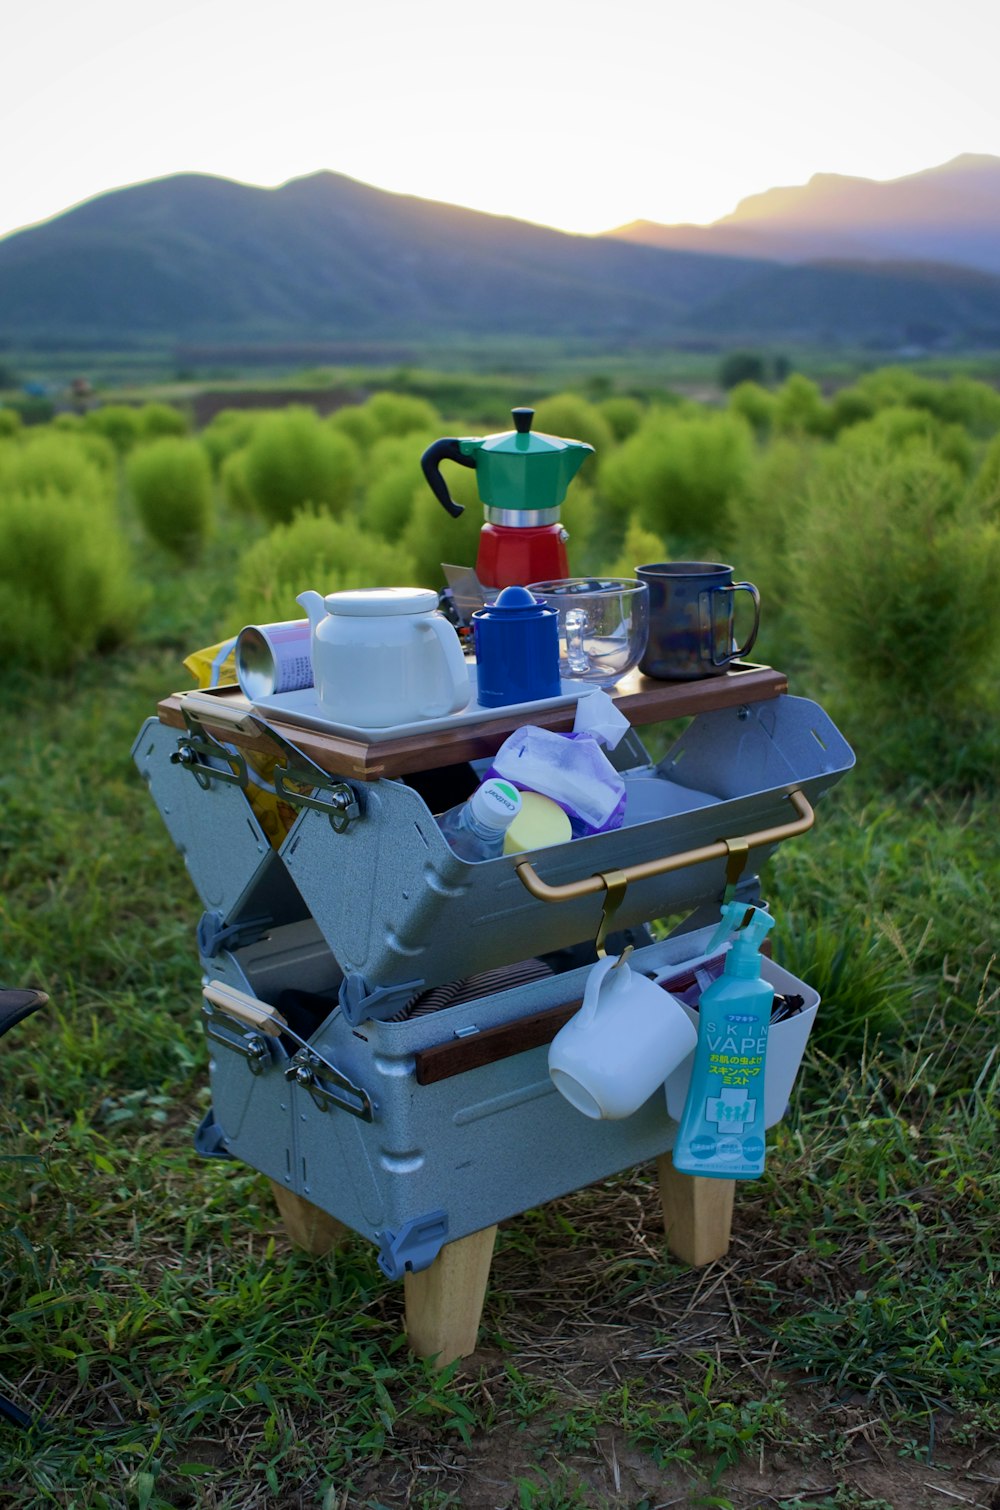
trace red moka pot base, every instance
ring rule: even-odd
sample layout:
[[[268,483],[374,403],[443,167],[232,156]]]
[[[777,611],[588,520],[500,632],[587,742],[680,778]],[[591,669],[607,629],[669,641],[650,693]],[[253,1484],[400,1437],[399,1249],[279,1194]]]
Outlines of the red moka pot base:
[[[485,523],[481,529],[476,568],[477,575],[482,586],[499,589],[512,585],[527,585],[532,582],[561,579],[569,576],[564,527],[559,523],[537,527],[510,527]]]

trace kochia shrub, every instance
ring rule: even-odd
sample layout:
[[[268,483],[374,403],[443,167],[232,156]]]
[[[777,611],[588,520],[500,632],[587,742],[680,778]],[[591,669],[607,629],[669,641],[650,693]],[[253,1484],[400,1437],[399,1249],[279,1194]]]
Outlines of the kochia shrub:
[[[347,436],[319,420],[313,411],[297,406],[264,417],[256,426],[246,450],[245,479],[258,511],[271,523],[288,522],[296,512],[308,504],[336,516],[343,513],[352,499],[359,473],[358,449]]]
[[[602,487],[613,509],[622,517],[635,513],[646,530],[671,539],[678,548],[715,552],[724,548],[730,533],[729,502],[743,483],[753,452],[751,433],[744,420],[732,414],[682,413],[660,409],[650,412],[637,432],[609,457],[602,471]]]
[[[596,406],[601,416],[609,427],[616,443],[626,439],[638,429],[643,417],[643,406],[637,399],[624,395],[616,395],[603,400]]]
[[[449,516],[421,477],[414,493],[410,517],[401,537],[401,546],[415,566],[416,575],[412,584],[441,590],[445,581],[441,562],[471,565],[475,563],[483,520],[483,507],[477,493],[475,473],[462,467],[445,464],[442,471],[453,499],[464,507],[464,513],[456,519]]]
[[[138,611],[129,553],[110,506],[93,493],[64,493],[55,487],[32,491],[4,489],[0,520],[0,656],[10,668],[62,673],[96,650],[105,650],[129,635]]]
[[[175,406],[162,403],[153,402],[145,405],[138,410],[139,430],[139,438],[144,441],[169,436],[185,436],[188,432],[188,424],[184,415]]]
[[[995,588],[1000,569],[1000,529],[964,498],[961,474],[930,447],[913,445],[901,452],[839,451],[830,453],[810,489],[810,505],[802,521],[796,566],[798,618],[810,653],[833,689],[844,695],[860,727],[891,741],[895,766],[934,775],[973,711],[997,708],[993,666],[1000,637],[1000,597]]]
[[[213,472],[218,475],[226,458],[247,445],[263,415],[264,411],[226,409],[218,412],[201,432],[199,438],[209,456]]]
[[[584,462],[584,477],[588,476],[614,447],[614,435],[609,422],[598,408],[578,395],[571,393],[562,393],[545,398],[538,403],[532,425],[533,430],[565,438],[583,441],[594,447],[595,457]]]
[[[105,405],[88,411],[84,419],[85,428],[107,438],[119,453],[126,453],[140,439],[141,429],[138,409],[125,405]]]
[[[138,448],[128,461],[127,478],[138,513],[148,534],[161,545],[179,557],[190,558],[200,551],[210,531],[212,500],[211,469],[205,453],[196,441],[166,436]]]
[[[107,443],[100,438],[50,430],[30,431],[23,444],[5,446],[0,453],[0,489],[20,492],[57,491],[66,496],[84,496],[111,499],[113,486],[107,464]],[[91,449],[95,442],[99,449],[95,452]],[[114,462],[113,451],[110,455],[112,469]]]
[[[361,510],[361,520],[365,528],[387,540],[396,540],[409,522],[417,490],[428,488],[419,464],[422,451],[436,437],[429,433],[425,436],[387,436],[375,442],[365,463],[366,484]],[[454,469],[445,468],[449,477]]]
[[[391,435],[401,436],[419,432],[429,432],[433,437],[441,433],[442,419],[436,408],[429,402],[416,396],[385,391],[376,394],[364,405],[364,412],[374,425],[376,435],[386,436]]]
[[[237,572],[237,597],[235,625],[301,618],[304,612],[296,601],[297,595],[309,588],[325,593],[352,588],[418,584],[413,561],[401,549],[365,531],[354,519],[336,520],[323,513],[302,512],[289,523],[278,526],[243,553]]]

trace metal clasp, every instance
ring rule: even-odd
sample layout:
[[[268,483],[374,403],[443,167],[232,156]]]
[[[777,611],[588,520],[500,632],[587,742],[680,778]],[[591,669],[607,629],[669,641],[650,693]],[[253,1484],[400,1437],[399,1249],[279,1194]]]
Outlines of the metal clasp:
[[[212,781],[233,784],[245,789],[249,780],[247,765],[243,756],[237,749],[222,744],[211,735],[181,699],[180,709],[189,733],[178,741],[178,747],[169,757],[170,763],[183,765],[191,771],[199,785],[207,791]],[[225,762],[226,769],[206,763],[212,758]]]
[[[305,1088],[320,1111],[327,1112],[332,1107],[344,1110],[366,1122],[372,1122],[374,1117],[372,1103],[367,1093],[311,1048],[304,1047],[295,1054],[283,1072],[286,1079]],[[328,1078],[324,1079],[317,1073],[321,1069]]]

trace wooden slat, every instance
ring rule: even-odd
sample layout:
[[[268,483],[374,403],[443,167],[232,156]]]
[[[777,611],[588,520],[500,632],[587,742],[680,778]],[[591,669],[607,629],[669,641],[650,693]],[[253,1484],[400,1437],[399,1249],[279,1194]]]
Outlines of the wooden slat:
[[[561,732],[573,727],[576,704],[566,707],[513,715],[501,713],[482,723],[370,743],[285,722],[268,713],[266,721],[328,774],[368,781],[394,777],[491,756],[509,734],[527,722]],[[771,699],[787,691],[787,677],[769,667],[752,666],[692,682],[662,682],[632,672],[618,684],[612,698],[635,726],[694,716],[699,713]],[[185,728],[180,706],[182,694],[177,692],[157,704],[160,721],[173,727]],[[231,707],[250,708],[250,704],[236,686],[216,689],[209,695]],[[226,729],[224,738],[244,748],[268,750],[267,742]]]
[[[560,1029],[582,1005],[582,998],[571,1002],[469,1035],[416,1051],[415,1056],[415,1077],[418,1084],[429,1085],[551,1042]]]

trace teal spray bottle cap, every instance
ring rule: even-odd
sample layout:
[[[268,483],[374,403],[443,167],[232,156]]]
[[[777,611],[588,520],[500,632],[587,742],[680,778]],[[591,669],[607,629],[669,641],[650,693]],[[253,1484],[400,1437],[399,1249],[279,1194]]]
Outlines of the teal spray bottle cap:
[[[761,972],[760,949],[764,939],[777,920],[770,913],[734,900],[722,906],[722,921],[709,946],[709,954],[732,937],[733,942],[725,961],[724,970],[727,974],[745,979],[757,978]]]

